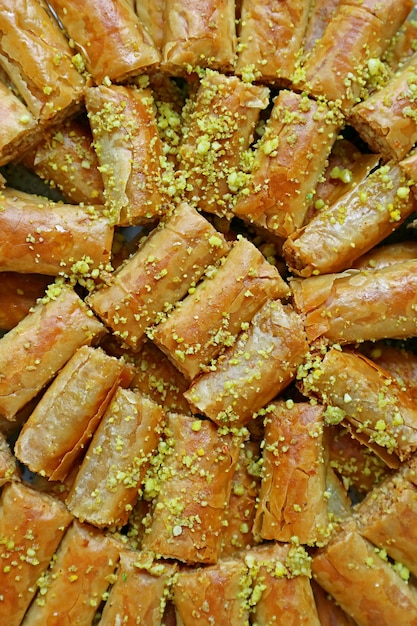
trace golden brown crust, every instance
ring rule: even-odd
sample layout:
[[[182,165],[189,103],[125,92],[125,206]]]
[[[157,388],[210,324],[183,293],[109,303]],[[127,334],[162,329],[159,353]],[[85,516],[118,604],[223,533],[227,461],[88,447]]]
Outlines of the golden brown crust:
[[[173,589],[174,604],[176,610],[177,620],[181,626],[208,626],[212,624],[230,624],[230,626],[237,626],[248,623],[249,613],[244,592],[244,582],[246,570],[244,562],[237,558],[219,560],[217,564],[205,568],[183,569],[179,573]]]
[[[388,266],[400,262],[417,259],[417,242],[413,240],[407,240],[379,246],[358,258],[351,266],[355,269],[376,269]]]
[[[176,73],[183,73],[201,67],[206,67],[227,72],[231,70],[235,59],[236,42],[235,21],[235,3],[230,0],[200,0],[190,3],[186,0],[166,0],[164,11],[163,54],[162,64],[165,70]]]
[[[261,252],[245,238],[239,238],[232,246],[223,263],[197,286],[194,292],[188,295],[166,320],[157,326],[153,335],[153,341],[166,353],[176,366],[191,381],[216,357],[235,342],[237,335],[247,324],[268,299],[282,298],[289,294],[288,286],[281,277],[276,267],[267,262]]]
[[[406,156],[417,140],[417,123],[414,112],[415,88],[417,81],[417,52],[394,75],[383,88],[375,91],[367,98],[352,109],[349,122],[358,131],[360,135],[375,152],[381,153],[384,158],[400,160]]]
[[[305,316],[307,337],[312,341],[323,336],[333,342],[347,343],[388,338],[406,338],[416,336],[416,320],[414,310],[417,302],[415,280],[417,265],[415,260],[398,263],[379,269],[362,271],[358,270],[348,270],[344,272],[301,279],[290,279],[297,310]]]
[[[268,2],[264,0],[243,0],[241,8],[241,15],[239,35],[238,54],[235,70],[238,75],[249,74],[258,80],[262,81],[288,85],[301,50],[310,9],[310,0],[287,0],[283,2]]]
[[[75,521],[65,533],[50,569],[38,583],[40,591],[26,614],[24,621],[25,626],[44,626],[49,623],[61,624],[59,626],[69,626],[76,624],[87,626],[91,623],[102,598],[107,589],[118,562],[121,546],[101,532],[87,525],[82,525]]]
[[[48,567],[50,561],[65,531],[71,520],[71,516],[62,503],[45,494],[39,493],[22,483],[15,483],[4,486],[0,498],[0,541],[1,549],[0,586],[1,590],[0,613],[1,622],[10,626],[19,626],[28,607],[36,592],[36,585],[38,580]]]
[[[369,444],[375,444],[377,452],[388,465],[392,455],[394,465],[396,455],[402,460],[407,459],[417,448],[417,412],[413,400],[387,372],[358,352],[342,351],[340,347],[329,349],[323,358],[313,365],[311,372],[302,381],[302,390],[307,396],[319,398],[326,407],[325,418],[330,423],[350,423],[353,432]]]
[[[16,460],[5,436],[0,430],[0,488],[9,482],[14,481],[20,481],[21,477],[21,473]]]
[[[405,568],[399,571],[407,581],[409,577],[409,573],[406,568],[415,575],[417,571],[416,560],[416,540],[417,488],[398,471],[393,477],[387,479],[367,496],[356,509],[355,514],[358,520],[359,532],[381,550],[381,554],[385,556],[383,551]]]
[[[261,110],[268,106],[269,98],[269,88],[245,83],[236,76],[226,76],[208,69],[200,81],[198,90],[184,116],[183,139],[178,151],[179,165],[187,184],[187,198],[201,210],[216,214],[221,217],[232,217],[231,209],[233,200],[233,195],[242,186],[241,160],[243,153],[250,145]]]
[[[104,183],[104,193],[106,201],[106,208],[113,222],[123,226],[152,223],[164,210],[164,198],[161,181],[161,170],[162,146],[156,123],[154,98],[150,89],[141,89],[131,86],[112,85],[102,86],[89,88],[86,93],[86,107],[94,139],[94,143]]]
[[[328,501],[328,512],[331,523],[331,527],[328,528],[332,533],[337,531],[339,524],[349,517],[352,513],[352,501],[342,480],[342,477],[337,475],[337,474],[329,463],[326,470],[326,489],[325,496]],[[327,441],[330,437],[332,433],[327,433]]]
[[[329,156],[328,163],[324,172],[315,189],[314,204],[309,207],[306,223],[320,210],[331,205],[360,181],[366,178],[373,169],[378,165],[380,158],[379,154],[363,153],[350,141],[342,137],[337,139],[333,146],[332,151]]]
[[[334,600],[331,596],[324,591],[317,582],[313,580],[311,584],[313,591],[316,606],[321,626],[356,626],[356,622],[353,621]]]
[[[170,414],[168,422],[170,437],[170,448],[165,459],[166,468],[161,470],[160,483],[152,512],[152,524],[143,538],[142,549],[151,551],[166,558],[175,558],[188,564],[206,563],[216,563],[221,550],[222,524],[230,495],[234,471],[236,464],[240,442],[230,434],[223,435],[212,422],[178,414]]]
[[[107,218],[102,215],[102,207],[95,206],[70,205],[46,200],[33,195],[7,188],[0,193],[0,267],[1,271],[15,271],[25,273],[38,273],[54,276],[64,273],[75,273],[86,264],[86,272],[104,267],[109,263],[113,238],[113,228]]]
[[[103,219],[112,235],[104,241],[89,220],[67,254],[54,247],[55,277],[44,273],[45,290],[18,312],[19,319],[0,309],[0,626],[10,626],[1,602],[11,614],[23,598],[30,608],[12,626],[118,626],[143,622],[150,625],[323,626],[379,626],[380,615],[394,626],[408,619],[417,626],[417,533],[413,528],[417,519],[417,417],[414,393],[415,361],[399,349],[368,360],[363,339],[414,349],[417,336],[417,246],[381,246],[416,235],[417,161],[412,151],[399,163],[369,152],[351,122],[349,97],[367,98],[410,56],[412,44],[387,37],[413,0],[201,0],[72,0],[53,0],[68,19],[69,30],[59,22],[73,64],[84,80],[81,100],[41,122],[31,114],[35,129],[10,142],[2,153],[0,128],[0,234],[2,199],[13,195],[14,221],[4,236],[4,265],[0,259],[0,297],[16,259],[22,259],[22,279],[51,271],[45,223],[33,222],[23,190],[29,185],[52,198],[66,198],[62,204],[32,194],[30,205],[59,230],[67,215]],[[1,532],[2,494],[12,483],[29,485],[39,494],[59,501],[77,529],[66,536],[28,590],[19,588],[19,573],[39,549],[6,541]],[[356,537],[335,560],[346,576],[341,583],[343,608],[328,597],[318,610],[311,585],[311,559],[322,555],[351,529]],[[334,46],[321,60],[335,69],[346,53],[352,74],[328,76],[346,90],[336,102],[311,89],[303,71],[324,40]],[[299,267],[286,251],[320,216],[337,225],[310,243]],[[20,501],[10,520],[15,532],[31,537],[30,519]],[[354,21],[331,42],[327,34],[339,7]],[[161,61],[173,19],[185,35],[172,37],[174,61]],[[362,363],[325,361],[330,351],[353,354]],[[131,62],[132,47],[141,39],[136,53],[157,54],[150,64]],[[75,295],[52,312],[44,309],[61,297],[61,286]],[[89,74],[89,49],[103,72],[101,81]],[[49,0],[17,0],[17,7],[36,2],[55,19]],[[235,28],[241,28],[240,52],[221,64],[236,42]],[[20,598],[1,583],[12,572]],[[382,187],[361,188],[376,170]],[[0,61],[0,81],[18,95]],[[332,405],[326,396],[335,391],[347,406]],[[377,225],[365,222],[369,206],[374,208]],[[356,212],[348,200],[353,196],[367,208]],[[41,425],[24,446],[35,417]],[[379,556],[395,575],[379,572]],[[332,241],[332,233],[343,226],[343,241]],[[326,253],[340,247],[335,266]],[[85,40],[84,48],[71,37],[71,30]],[[338,573],[328,575],[337,592]],[[129,38],[141,20],[140,37]],[[48,76],[38,86],[50,91]],[[81,116],[67,118],[81,105]],[[192,39],[201,23],[206,31]],[[324,379],[323,398],[317,390]],[[353,404],[352,420],[345,415]]]
[[[256,541],[252,531],[255,514],[257,499],[259,495],[260,479],[260,445],[256,442],[248,441],[241,448],[233,477],[231,493],[225,516],[225,525],[222,532],[222,546],[220,556],[222,558],[232,556],[255,545]]]
[[[99,626],[114,626],[118,624],[146,624],[146,626],[161,626],[165,608],[167,596],[177,567],[175,563],[150,560],[148,555],[132,551],[123,550],[120,555],[119,567],[117,571],[117,579],[111,589],[102,612]]]
[[[158,51],[161,53],[163,44],[164,30],[164,12],[165,0],[131,0],[139,19],[150,35]]]
[[[36,274],[25,274],[14,272],[2,272],[0,284],[0,329],[5,330],[10,330],[29,313],[31,307],[35,305],[37,299],[43,296],[48,285],[54,281],[53,277]]]
[[[270,407],[265,418],[265,443],[263,451],[262,481],[253,531],[255,535],[265,540],[288,542],[296,535],[300,543],[310,545],[323,540],[327,535],[329,522],[327,501],[325,497],[326,485],[326,445],[323,414],[324,408],[320,405],[312,406],[308,403],[287,404],[283,400]]]
[[[25,106],[10,89],[0,81],[0,166],[1,166],[13,160],[27,147],[36,141],[40,133],[39,129],[34,118]]]
[[[417,625],[417,593],[414,585],[407,585],[387,562],[381,559],[370,542],[360,536],[354,522],[350,522],[343,532],[339,533],[330,543],[313,558],[312,568],[314,577],[318,582],[340,605],[354,620],[364,626],[373,626],[377,623],[382,626],[405,623],[413,626]]]
[[[274,101],[274,107],[266,124],[266,129],[258,144],[254,158],[254,163],[248,182],[237,198],[233,210],[237,216],[261,226],[278,236],[286,237],[302,226],[309,206],[312,201],[315,188],[322,173],[342,122],[340,115],[335,107],[330,107],[323,103],[318,103],[303,94],[282,90]]]
[[[210,371],[198,377],[184,395],[190,403],[194,412],[205,414],[218,424],[242,425],[250,421],[254,414],[265,406],[293,380],[297,369],[308,349],[302,318],[296,314],[292,307],[276,300],[267,302],[254,317],[247,331],[243,331],[232,348],[219,358]]]
[[[395,71],[415,53],[415,40],[417,36],[417,23],[415,19],[412,19],[413,15],[410,15],[408,20],[404,23],[395,36],[385,56],[391,70]]]
[[[391,39],[406,19],[413,6],[410,0],[400,3],[393,0],[385,0],[381,2],[364,2],[346,0],[339,4],[332,19],[328,24],[322,36],[309,53],[299,75],[298,87],[302,87],[315,96],[323,96],[332,101],[339,101],[343,111],[347,113],[366,93],[364,88],[369,77],[369,69],[368,64],[371,59],[378,59],[387,48]]]
[[[20,160],[24,165],[50,184],[54,188],[58,188],[67,200],[74,203],[99,204],[104,203],[102,175],[99,170],[97,156],[92,145],[93,140],[90,128],[85,119],[81,118],[70,119],[59,125],[43,132],[41,141],[24,153]]]
[[[152,456],[157,448],[165,418],[163,409],[152,401],[130,390],[118,387],[103,417],[94,434],[86,455],[81,465],[66,501],[71,512],[79,519],[100,527],[120,527],[125,524],[136,501]]]
[[[135,373],[131,383],[131,388],[149,397],[164,408],[164,410],[172,412],[177,412],[185,414],[191,414],[190,406],[182,394],[188,389],[189,384],[183,376],[174,365],[151,341],[145,342],[135,359]]]
[[[307,225],[290,236],[283,245],[283,254],[288,266],[295,274],[307,277],[313,274],[339,272],[349,268],[357,258],[378,244],[401,225],[404,221],[417,207],[417,203],[409,188],[409,182],[397,165],[386,164],[357,183],[334,203],[318,212]]]
[[[90,312],[72,288],[52,286],[49,292],[49,297],[38,303],[30,313],[0,340],[0,371],[8,373],[0,375],[0,414],[8,420],[16,420],[16,415],[53,377],[79,347],[90,344],[104,333],[104,327]]]
[[[307,26],[303,42],[303,49],[306,53],[311,50],[315,44],[322,36],[328,24],[331,20],[341,0],[313,0],[310,7]]]
[[[101,349],[83,345],[74,354],[60,371],[42,397],[24,425],[16,442],[14,450],[17,458],[33,471],[54,480],[64,480],[75,464],[83,450],[88,444],[116,388],[125,375],[123,362],[107,355]],[[126,375],[126,384],[131,378]]]
[[[182,298],[201,276],[208,265],[215,262],[228,251],[228,246],[223,236],[215,230],[207,220],[188,205],[183,203],[159,225],[143,243],[132,257],[114,273],[108,286],[98,290],[88,297],[87,301],[108,326],[132,348],[136,349],[140,347],[146,328],[155,323],[159,314],[165,311]]]
[[[35,119],[44,123],[58,122],[74,112],[79,107],[85,86],[84,80],[73,64],[72,52],[63,33],[45,8],[44,4],[35,0],[3,0],[0,4],[0,63],[19,92]]]
[[[399,165],[404,171],[409,178],[413,180],[414,184],[412,188],[415,194],[416,190],[415,184],[417,179],[417,150],[412,150],[406,157],[399,162]]]
[[[371,449],[361,443],[351,435],[345,427],[339,425],[329,426],[328,446],[329,464],[343,483],[344,488],[361,497],[370,491],[387,476],[392,473],[384,461],[379,458]]]
[[[417,398],[417,355],[409,349],[388,345],[381,341],[379,342],[366,343],[360,346],[360,351],[382,368],[389,372],[406,392],[414,398]]]
[[[272,542],[252,549],[245,554],[245,561],[249,568],[250,575],[253,580],[251,602],[253,606],[254,620],[255,624],[276,624],[280,626],[320,626],[310,581],[310,558],[307,553],[302,547],[297,545],[297,541],[295,537],[293,544]]]
[[[122,82],[131,76],[143,73],[159,63],[160,57],[151,38],[136,15],[132,6],[125,0],[101,0],[99,5],[93,0],[51,0],[50,4],[57,14],[70,38],[74,41],[76,47],[81,54],[87,68],[98,85],[108,77],[111,81]]]

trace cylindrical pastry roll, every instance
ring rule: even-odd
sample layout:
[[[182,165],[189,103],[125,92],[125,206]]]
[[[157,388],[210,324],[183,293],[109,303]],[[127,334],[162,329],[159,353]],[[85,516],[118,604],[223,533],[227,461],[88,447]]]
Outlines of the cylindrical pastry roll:
[[[38,582],[40,589],[24,618],[21,626],[44,626],[48,623],[52,626],[90,626],[104,594],[109,586],[111,578],[117,566],[121,547],[111,538],[94,528],[87,525],[82,525],[75,521],[66,532],[50,568]]]
[[[277,1],[269,2],[265,0],[243,0],[241,8],[241,14],[239,34],[238,55],[235,68],[236,73],[240,75],[250,74],[257,80],[287,85],[291,80],[295,65],[299,57],[306,28],[310,9],[310,0],[287,0],[283,2]]]
[[[256,536],[263,539],[288,542],[296,535],[300,543],[312,545],[323,540],[328,533],[329,522],[327,501],[325,496],[326,486],[326,455],[323,406],[312,406],[308,403],[292,403],[288,406],[283,400],[267,409],[265,421],[265,442],[263,450],[262,480],[253,531]]]
[[[222,526],[231,491],[232,481],[237,460],[240,441],[238,437],[229,434],[223,435],[212,422],[178,414],[169,414],[168,424],[170,445],[160,470],[158,492],[152,509],[152,524],[145,534],[142,544],[142,549],[151,551],[166,558],[174,558],[189,564],[203,563],[205,564],[216,563],[221,550]]]
[[[64,35],[56,22],[47,10],[44,3],[36,0],[0,0],[0,63],[10,78],[35,119],[44,123],[58,122],[74,112],[78,107],[84,92],[85,84],[84,79],[75,67],[72,51]]]
[[[81,205],[77,206],[50,201],[40,197],[7,188],[0,192],[0,271],[14,271],[26,273],[37,273],[55,276],[64,273],[87,273],[106,266],[110,260],[113,235],[113,228],[107,218],[103,216],[101,207],[95,206],[85,207]]]
[[[140,347],[146,328],[155,323],[157,317],[186,295],[188,290],[201,276],[207,266],[214,263],[229,250],[228,246],[223,236],[215,230],[207,220],[188,205],[183,203],[160,223],[132,257],[113,274],[109,284],[98,290],[88,297],[87,301],[108,326],[133,349]]]
[[[162,146],[156,123],[153,95],[150,89],[140,89],[133,86],[112,85],[102,86],[89,88],[86,93],[86,106],[94,140],[94,144],[103,178],[106,207],[113,222],[124,226],[154,221],[163,210],[163,197],[161,189],[161,173],[160,160],[162,156]]]
[[[282,90],[275,99],[271,115],[256,150],[253,167],[247,184],[237,198],[233,210],[236,215],[266,228],[276,235],[286,237],[303,224],[309,206],[312,202],[315,188],[325,168],[326,162],[343,121],[337,109],[322,102],[316,102],[303,94]]]
[[[307,55],[305,62],[300,71],[298,85],[315,96],[324,96],[331,101],[338,101],[345,114],[367,93],[364,88],[371,71],[373,61],[379,58],[388,47],[390,42],[413,8],[412,0],[406,0],[400,3],[395,0],[370,0],[366,2],[359,0],[343,0],[338,6],[331,20],[328,24],[322,36]]]
[[[383,88],[375,91],[362,102],[358,104],[352,109],[349,122],[358,132],[364,141],[376,152],[381,153],[385,159],[401,160],[407,155],[417,140],[417,122],[415,118],[415,86],[417,82],[417,53],[415,53],[394,75]]]
[[[417,260],[410,260],[379,269],[362,271],[358,270],[348,270],[344,272],[301,279],[290,279],[297,310],[305,317],[306,332],[310,342],[322,336],[333,342],[348,343],[389,338],[401,339],[416,336],[416,323],[415,308],[417,304]]]
[[[68,508],[79,519],[100,527],[120,527],[125,524],[136,501],[152,456],[157,448],[165,418],[165,414],[162,408],[152,401],[130,390],[119,387],[113,397],[103,417],[94,434],[86,455],[81,465],[66,501]]]
[[[235,60],[236,45],[235,4],[232,0],[195,0],[192,4],[186,0],[166,0],[164,10],[163,50],[162,61],[165,70],[174,73],[183,73],[206,67],[227,72],[231,70]]]
[[[20,161],[24,166],[33,171],[52,186],[58,188],[69,202],[92,204],[100,204],[104,203],[102,175],[99,170],[97,156],[92,145],[93,139],[90,128],[83,118],[71,118],[63,123],[46,131],[39,142],[24,153]]]
[[[371,492],[359,505],[354,512],[358,519],[358,526],[360,534],[365,537],[380,549],[384,549],[390,557],[410,570],[413,574],[417,575],[417,488],[403,476],[400,472],[396,472],[392,477],[388,478]]]
[[[249,609],[246,596],[245,579],[246,567],[243,561],[237,558],[220,559],[217,564],[202,568],[186,569],[180,570],[173,588],[173,598],[178,623],[182,626],[209,626],[213,624],[227,624],[231,626],[239,626],[249,623]]]
[[[354,522],[350,521],[342,532],[338,533],[329,544],[314,556],[312,566],[313,576],[326,591],[331,594],[344,611],[360,626],[389,626],[393,624],[405,624],[412,626],[417,625],[417,593],[415,587],[406,583],[390,565],[380,557],[372,544],[360,535]]]
[[[166,319],[157,326],[153,335],[153,341],[161,348],[188,379],[193,380],[220,353],[235,343],[236,337],[268,299],[277,299],[289,295],[289,288],[276,269],[251,242],[242,237],[235,242],[230,251],[216,271],[208,275],[181,303]]]
[[[16,457],[32,471],[48,477],[52,480],[64,480],[89,442],[116,388],[124,377],[126,385],[130,379],[123,362],[106,354],[103,350],[89,346],[81,346],[60,371],[46,391],[25,423],[16,442],[14,450]]]
[[[358,258],[351,266],[355,269],[377,269],[391,265],[395,263],[417,259],[417,241],[413,240],[407,240],[376,247]]]
[[[318,212],[312,220],[301,229],[292,234],[283,245],[283,254],[291,271],[305,277],[313,274],[339,272],[349,268],[356,259],[383,240],[401,224],[417,208],[417,202],[409,187],[409,182],[398,165],[388,164],[381,167],[360,181],[334,203]]]
[[[184,119],[183,140],[178,150],[179,163],[187,184],[187,197],[203,211],[230,218],[233,194],[239,190],[245,177],[242,173],[241,160],[244,151],[249,147],[261,111],[267,107],[269,102],[269,88],[245,83],[236,76],[228,76],[208,70],[202,78],[196,96],[188,108]]]
[[[5,436],[0,430],[0,488],[9,482],[16,481],[20,481],[21,475],[15,456],[13,454]]]
[[[0,622],[8,626],[20,626],[24,615],[36,592],[36,584],[47,568],[64,533],[71,520],[71,516],[63,504],[50,496],[37,492],[25,484],[14,482],[4,486],[0,496],[0,543],[1,547],[0,562]]]
[[[119,567],[116,574],[117,578],[110,590],[108,598],[104,606],[98,626],[113,626],[125,624],[143,624],[147,626],[161,626],[169,590],[177,568],[175,564],[161,561],[150,561],[146,554],[142,554],[135,551],[123,550],[120,555]]]
[[[373,448],[374,443],[376,453],[389,465],[397,466],[397,456],[402,460],[407,459],[417,448],[417,409],[412,398],[387,372],[358,352],[343,351],[339,348],[329,348],[324,357],[313,363],[311,371],[302,379],[301,386],[304,393],[308,396],[318,398],[326,405],[325,418],[330,423],[343,423],[351,425],[354,436]]]
[[[252,530],[260,484],[260,451],[258,442],[249,441],[244,444],[240,451],[233,478],[231,493],[225,516],[225,525],[222,532],[222,540],[221,557],[231,556],[256,544],[256,540],[253,534]]]
[[[50,0],[50,4],[55,11],[69,36],[73,41],[76,48],[81,54],[86,67],[97,84],[104,82],[106,78],[116,82],[126,81],[129,77],[145,72],[159,62],[160,56],[151,38],[137,16],[131,4],[125,0],[102,0],[98,3],[92,0]]]
[[[72,288],[65,286],[51,285],[44,300],[39,302],[26,317],[0,339],[0,415],[9,420],[14,420],[18,411],[26,405],[54,376],[64,365],[79,347],[90,344],[105,331],[103,325],[95,318]]]
[[[133,389],[149,397],[164,408],[164,410],[172,412],[178,412],[186,414],[191,414],[190,406],[182,394],[188,389],[189,384],[183,376],[174,365],[151,341],[145,342],[135,359],[135,373],[130,386]]]
[[[2,272],[0,283],[0,329],[5,330],[10,330],[27,315],[38,299],[43,296],[47,287],[54,279],[53,277],[36,274],[23,274],[15,272]]]
[[[17,96],[5,85],[0,80],[0,166],[4,165],[16,157],[29,146],[36,141],[40,133],[39,128],[34,118],[29,111]]]
[[[260,625],[295,626],[320,626],[310,581],[311,572],[310,567],[310,558],[303,547],[293,544],[270,543],[251,549],[245,556],[245,561],[249,568],[250,576],[253,580],[253,590],[251,600],[253,607],[253,622]]]
[[[296,371],[308,349],[302,318],[291,307],[276,300],[267,302],[252,320],[247,331],[242,331],[233,347],[220,357],[209,372],[198,377],[184,395],[190,403],[193,411],[203,413],[219,424],[243,425],[250,421],[254,414],[265,406],[286,387],[295,378]]]

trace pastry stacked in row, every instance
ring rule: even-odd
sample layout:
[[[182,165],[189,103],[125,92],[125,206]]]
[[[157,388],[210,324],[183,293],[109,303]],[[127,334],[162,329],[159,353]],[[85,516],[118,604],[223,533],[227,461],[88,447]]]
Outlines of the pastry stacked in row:
[[[0,1],[0,163],[3,167],[0,194],[0,577],[0,620],[12,626],[42,624],[360,624],[417,623],[415,552],[417,417],[416,400],[417,246],[414,236],[417,125],[415,31],[410,0],[279,2],[162,2],[31,0],[12,2]],[[30,175],[40,194],[18,180]]]

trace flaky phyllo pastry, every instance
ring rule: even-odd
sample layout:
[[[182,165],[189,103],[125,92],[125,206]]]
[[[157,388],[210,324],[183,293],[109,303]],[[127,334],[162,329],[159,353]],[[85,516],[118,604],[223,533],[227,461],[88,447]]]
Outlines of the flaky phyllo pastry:
[[[0,626],[417,626],[417,29],[413,0],[33,0],[0,0]]]

